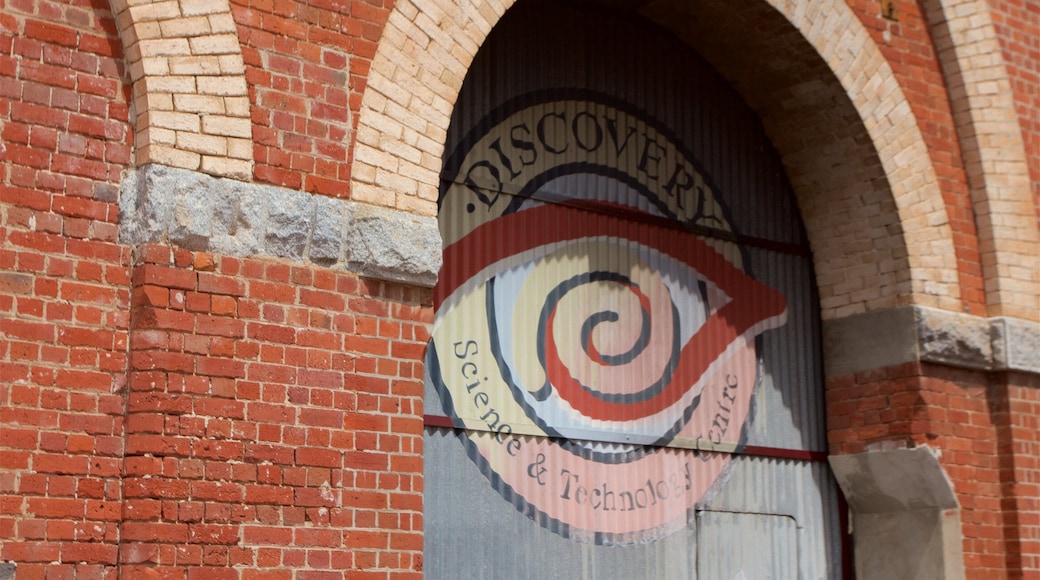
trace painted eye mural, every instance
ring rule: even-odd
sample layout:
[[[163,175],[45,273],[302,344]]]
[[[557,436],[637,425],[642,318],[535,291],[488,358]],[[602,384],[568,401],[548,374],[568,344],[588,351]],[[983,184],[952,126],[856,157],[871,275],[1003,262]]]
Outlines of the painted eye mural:
[[[446,265],[436,290],[437,313],[427,364],[445,411],[462,431],[471,456],[496,479],[496,489],[567,537],[610,543],[642,542],[686,524],[688,510],[701,499],[723,471],[740,439],[757,379],[756,335],[786,322],[785,297],[745,273],[739,243],[700,237],[696,231],[732,234],[710,182],[664,130],[632,108],[606,104],[604,96],[588,95],[583,99],[553,99],[552,93],[519,99],[517,111],[504,113],[485,133],[465,142],[459,152],[458,173],[443,191],[441,210]]]
[[[457,100],[445,143],[438,208],[444,261],[434,293],[435,318],[425,363],[424,514],[424,576],[431,578],[489,577],[734,578],[836,577],[842,562],[839,494],[826,462],[816,297],[809,251],[790,186],[760,124],[736,93],[690,49],[653,25],[594,2],[521,0],[500,21],[476,56]]]

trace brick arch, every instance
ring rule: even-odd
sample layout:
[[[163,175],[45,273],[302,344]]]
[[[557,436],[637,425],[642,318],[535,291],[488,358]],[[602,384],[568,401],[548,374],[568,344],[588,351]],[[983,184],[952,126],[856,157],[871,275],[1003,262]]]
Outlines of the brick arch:
[[[837,110],[833,119],[817,115],[816,109],[766,112],[753,96],[745,95],[752,107],[776,121],[765,123],[789,169],[817,257],[823,314],[831,318],[909,303],[955,310],[961,308],[956,256],[945,206],[928,152],[909,105],[880,50],[848,6],[839,0],[811,3],[747,0],[738,8],[727,2],[716,2],[718,14],[739,14],[746,7],[781,15],[790,41],[812,49],[825,68],[814,71],[810,65],[791,73],[818,76],[809,80],[841,91],[834,97],[851,101],[848,110]],[[429,215],[434,215],[442,148],[454,103],[473,56],[511,1],[488,3],[472,0],[435,4],[407,0],[396,3],[376,53],[359,115],[351,190],[354,199]],[[642,10],[646,17],[663,23],[704,53],[683,27],[703,3],[663,2]],[[785,126],[797,132],[811,119],[833,124],[834,143],[848,145],[836,155],[824,144],[812,143],[811,136],[794,143],[781,139]],[[707,58],[730,80],[740,76],[739,65]],[[865,157],[855,168],[840,167],[849,152]],[[832,170],[821,163],[831,163],[839,169]]]
[[[133,86],[133,104],[137,166],[153,163],[244,180],[251,178],[253,149],[249,102],[242,53],[228,0],[175,0],[164,2],[129,2],[125,0],[111,0],[111,9],[116,18]]]
[[[989,3],[982,0],[927,0],[923,4],[933,32],[949,90],[966,166],[979,235],[981,260],[985,282],[987,314],[991,316],[1007,315],[1035,321],[1040,315],[1040,284],[1036,270],[1022,267],[1035,262],[1040,234],[1035,224],[1026,151],[1015,107],[1010,77],[1002,59],[991,56],[1002,53]]]

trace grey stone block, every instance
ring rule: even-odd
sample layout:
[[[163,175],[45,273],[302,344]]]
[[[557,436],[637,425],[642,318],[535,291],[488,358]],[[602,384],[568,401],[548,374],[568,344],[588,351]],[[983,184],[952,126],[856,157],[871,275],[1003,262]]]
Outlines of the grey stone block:
[[[1040,323],[1005,317],[996,317],[991,320],[991,337],[994,361],[997,368],[1034,373],[1040,373]]]
[[[349,218],[343,202],[327,198],[316,198],[314,205],[315,214],[313,231],[311,237],[309,249],[309,259],[317,264],[326,265],[334,264],[342,259],[343,244],[341,243]]]
[[[959,313],[915,307],[916,327],[921,360],[984,370],[992,368],[992,352],[988,319]]]
[[[825,321],[823,325],[823,349],[826,371],[829,376],[842,376],[863,371],[906,363],[917,359],[918,354],[915,327],[915,313],[913,307],[904,307],[876,311],[850,316],[846,318]]]
[[[192,179],[179,181],[174,187],[170,225],[167,234],[169,241],[175,245],[194,251],[203,251],[208,250],[212,236],[213,206],[214,191],[218,186],[213,179]]]
[[[916,306],[881,310],[823,322],[823,348],[826,372],[831,376],[839,376],[916,361],[923,361],[979,370],[1014,370],[1040,374],[1040,324],[1010,317],[986,318]]]
[[[351,209],[350,227],[345,241],[348,245],[348,267],[364,276],[428,286],[432,286],[436,281],[441,265],[440,236],[436,220],[375,207],[356,204]]]
[[[261,241],[264,236],[266,225],[266,197],[261,188],[253,185],[234,182],[227,182],[225,187],[218,190],[218,197],[214,202],[214,213],[213,236],[210,243],[211,251],[223,254],[237,256],[249,256],[261,254]]]
[[[313,196],[302,192],[282,189],[279,196],[267,193],[265,202],[268,209],[267,225],[264,240],[264,251],[269,255],[300,261],[304,255],[312,224],[314,213],[312,205]]]
[[[195,250],[240,257],[265,255],[301,262],[305,260],[327,267],[349,270],[368,277],[429,287],[436,282],[441,260],[441,241],[436,219],[272,186],[252,184],[209,176],[201,173],[149,164],[137,170],[126,172],[119,192],[120,212],[120,239],[124,244],[164,243]]]

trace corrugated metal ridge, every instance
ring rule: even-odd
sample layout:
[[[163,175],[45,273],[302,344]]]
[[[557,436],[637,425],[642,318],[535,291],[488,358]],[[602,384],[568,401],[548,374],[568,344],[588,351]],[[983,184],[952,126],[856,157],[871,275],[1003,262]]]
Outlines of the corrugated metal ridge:
[[[683,222],[670,218],[657,216],[638,210],[619,207],[609,213],[613,217],[663,228],[693,233],[697,235],[737,243],[743,246],[758,248],[796,256],[811,257],[810,247],[753,236]],[[536,191],[527,197],[531,200],[576,208],[595,213],[605,214],[602,208],[582,200],[568,199],[550,192]],[[495,191],[494,193],[510,196],[515,195],[506,191]],[[456,181],[450,181],[453,185],[465,186],[466,184]],[[443,178],[441,182],[450,182]]]
[[[739,456],[797,460],[824,463],[828,461],[828,453],[820,451],[805,450],[764,446],[739,445],[730,443],[714,444],[706,441],[692,442],[674,440],[666,446],[645,444],[649,447],[663,447],[716,452]],[[496,433],[491,430],[468,429],[458,425],[448,416],[424,414],[424,427],[452,429],[458,431],[481,431],[491,433]],[[513,435],[524,435],[546,437],[543,433],[532,427],[526,430],[524,425],[518,424],[513,427]]]

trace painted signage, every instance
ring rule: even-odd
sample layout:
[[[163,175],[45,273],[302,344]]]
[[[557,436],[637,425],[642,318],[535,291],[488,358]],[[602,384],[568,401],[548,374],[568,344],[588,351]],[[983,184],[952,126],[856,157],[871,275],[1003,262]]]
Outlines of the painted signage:
[[[686,525],[691,510],[720,480],[741,437],[759,375],[755,336],[786,321],[785,297],[750,277],[718,192],[670,132],[630,106],[585,94],[577,98],[525,98],[485,119],[450,159],[439,207],[445,264],[435,294],[437,312],[427,358],[427,373],[470,456],[504,499],[545,527],[569,538],[603,544],[620,544],[652,540]]]

